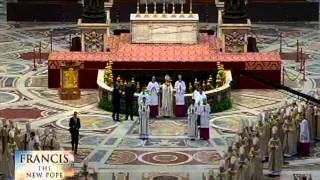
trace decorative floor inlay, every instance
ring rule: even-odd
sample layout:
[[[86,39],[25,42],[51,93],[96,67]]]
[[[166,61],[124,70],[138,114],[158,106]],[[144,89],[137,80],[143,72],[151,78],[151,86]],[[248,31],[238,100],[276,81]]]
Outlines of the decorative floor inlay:
[[[21,98],[17,95],[12,93],[6,92],[0,92],[0,105],[12,103],[17,101]]]
[[[111,156],[110,156],[106,162],[106,164],[114,165],[118,165],[127,164],[134,162],[137,158],[138,157],[136,153],[129,151],[114,151]]]
[[[187,121],[186,119],[184,120],[151,120],[150,123],[150,135],[157,136],[180,136],[187,135]],[[133,134],[138,134],[139,132],[139,125],[136,124],[133,128],[131,132]]]
[[[160,139],[150,138],[145,142],[144,146],[147,147],[161,148],[161,147],[165,148],[176,147],[186,147],[185,141],[184,140],[186,139]]]
[[[28,119],[34,120],[37,119],[44,117],[43,112],[45,111],[38,108],[7,108],[5,109],[1,109],[0,112],[0,117],[7,119],[12,119],[20,121],[25,121]]]
[[[114,145],[115,143],[118,139],[119,138],[108,138],[106,142],[105,141],[104,145]]]
[[[141,180],[190,180],[189,175],[188,173],[161,173],[157,172],[159,173],[143,173],[143,179]]]
[[[98,136],[88,136],[84,137],[79,140],[80,144],[84,145],[88,145],[99,146],[100,144],[106,137]]]
[[[94,150],[90,149],[84,148],[79,148],[77,151],[77,155],[75,155],[75,163],[79,163],[83,162],[83,160],[89,156],[89,154]],[[64,147],[63,149],[68,151],[72,151],[73,150],[69,147]]]
[[[220,159],[221,159],[221,158],[218,152],[214,150],[215,151],[204,151],[196,152],[193,156],[193,158],[197,161],[201,163],[208,164],[218,164]]]
[[[134,138],[124,138],[123,140],[122,138],[120,145],[119,143],[119,147],[142,147],[144,143],[144,141],[140,139]]]
[[[186,153],[180,152],[146,152],[148,153],[141,154],[138,158],[140,162],[151,165],[180,165],[188,163],[192,161],[192,156]]]
[[[224,131],[234,132],[235,133],[239,131],[240,123],[241,120],[245,120],[252,121],[253,123],[253,124],[257,122],[257,116],[253,116],[237,115],[230,115],[228,116],[224,116],[215,118],[210,121],[210,122],[212,126],[221,130]]]
[[[89,162],[100,162],[101,160],[105,155],[108,151],[104,150],[98,150],[89,160]]]
[[[0,65],[0,74],[9,74],[7,73],[14,74],[21,74],[27,71],[30,67],[26,65],[17,63],[2,62]]]
[[[119,123],[115,123],[110,116],[92,115],[82,115],[78,116],[81,118],[81,131],[87,131],[100,130],[104,130],[116,127],[118,124]],[[65,119],[58,120],[56,123],[59,127],[66,129],[69,129],[69,118],[65,118]]]

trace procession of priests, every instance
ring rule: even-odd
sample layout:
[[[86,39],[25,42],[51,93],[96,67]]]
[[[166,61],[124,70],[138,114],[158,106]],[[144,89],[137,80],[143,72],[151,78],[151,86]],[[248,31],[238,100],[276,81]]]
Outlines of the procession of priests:
[[[149,134],[149,118],[157,118],[160,116],[165,118],[180,117],[185,117],[187,113],[188,123],[188,135],[192,141],[198,138],[205,140],[208,140],[210,135],[209,126],[209,120],[210,116],[211,108],[207,101],[205,93],[200,88],[196,89],[192,97],[192,101],[187,110],[185,101],[186,83],[182,80],[182,76],[178,74],[178,79],[173,85],[169,76],[170,75],[165,75],[165,81],[163,84],[159,84],[154,76],[153,76],[151,81],[148,84],[147,88],[143,89],[139,96],[138,101],[139,120],[140,126],[139,125],[140,135],[140,139],[147,139]]]
[[[220,161],[220,168],[216,178],[223,180],[235,179],[240,180],[259,180],[263,179],[263,163],[268,163],[269,176],[279,176],[281,172],[284,160],[290,160],[289,158],[296,155],[303,156],[309,156],[311,152],[311,146],[316,140],[320,140],[320,128],[319,105],[312,103],[307,103],[303,101],[296,101],[289,104],[286,102],[284,106],[278,109],[271,111],[265,111],[259,115],[258,122],[255,124],[247,120],[241,120],[239,131],[234,140],[230,145]]]
[[[20,150],[60,150],[60,145],[57,139],[54,129],[45,128],[43,133],[38,130],[32,130],[29,121],[25,126],[25,131],[20,129],[17,123],[3,119],[2,121],[2,125],[0,128],[0,170],[1,178],[5,178],[10,179],[14,178],[14,172],[15,166],[14,159],[15,151]]]

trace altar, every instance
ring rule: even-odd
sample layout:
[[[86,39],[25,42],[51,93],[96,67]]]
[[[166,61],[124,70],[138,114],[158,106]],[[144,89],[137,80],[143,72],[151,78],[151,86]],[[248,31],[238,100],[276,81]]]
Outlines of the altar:
[[[199,18],[198,14],[179,14],[175,15],[171,14],[152,14],[148,15],[132,14],[130,16],[131,39],[131,43],[170,43],[193,44],[197,44],[199,41]]]

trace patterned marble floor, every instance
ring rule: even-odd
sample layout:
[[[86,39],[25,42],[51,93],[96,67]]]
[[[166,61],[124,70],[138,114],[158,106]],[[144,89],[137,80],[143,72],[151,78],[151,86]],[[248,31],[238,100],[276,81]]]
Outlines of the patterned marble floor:
[[[49,31],[54,29],[54,51],[67,51],[69,44],[69,34],[77,34],[76,24],[56,23],[9,23],[0,25],[0,118],[12,119],[18,122],[22,129],[27,121],[31,121],[33,128],[53,127],[57,130],[58,137],[64,149],[71,149],[70,138],[67,128],[67,118],[71,116],[74,110],[79,111],[82,122],[82,128],[80,134],[80,149],[76,159],[76,167],[81,167],[84,159],[88,158],[90,167],[98,167],[101,179],[108,179],[126,177],[131,180],[199,180],[216,170],[221,153],[226,150],[227,145],[233,140],[234,132],[238,130],[240,120],[246,118],[255,121],[258,113],[265,109],[270,109],[279,106],[287,99],[292,97],[284,92],[271,90],[233,90],[232,95],[234,103],[233,108],[225,112],[214,114],[211,120],[211,141],[189,141],[186,136],[186,120],[174,120],[152,121],[151,126],[152,132],[150,140],[144,141],[137,139],[137,124],[133,121],[127,121],[119,123],[114,123],[111,118],[110,113],[99,109],[97,105],[97,90],[91,90],[83,91],[81,99],[74,101],[63,101],[58,98],[56,89],[47,89],[47,69],[45,59],[41,64],[37,64],[37,70],[32,72],[33,66],[32,60],[23,59],[41,40],[43,47],[42,51],[47,53],[50,49],[49,43]],[[280,31],[284,34],[283,52],[294,52],[297,38],[301,43],[305,53],[311,58],[307,61],[307,82],[301,82],[302,75],[298,73],[300,64],[290,59],[283,61],[286,69],[285,84],[300,91],[307,93],[320,87],[320,36],[319,23],[296,23],[287,24],[254,24],[253,33],[257,38],[260,51],[279,51],[279,41],[277,37]],[[305,159],[297,158],[289,160],[282,174],[281,179],[293,179],[294,174],[310,174],[315,179],[320,179],[319,167],[320,169],[320,144],[317,144],[311,157]],[[127,27],[129,24],[115,24],[114,26]],[[200,26],[216,26],[213,24],[203,24]]]

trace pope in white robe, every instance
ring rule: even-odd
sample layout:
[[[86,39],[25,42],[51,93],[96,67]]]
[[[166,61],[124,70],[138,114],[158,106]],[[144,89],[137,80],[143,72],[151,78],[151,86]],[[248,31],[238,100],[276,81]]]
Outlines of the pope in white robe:
[[[189,107],[188,110],[188,137],[192,140],[193,140],[198,137],[198,132],[197,119],[195,103],[195,100],[192,100],[192,102]]]
[[[158,94],[160,89],[160,87],[154,76],[152,77],[152,81],[148,83],[147,90],[149,92],[150,96],[150,103],[149,101],[150,109],[150,117],[153,118],[157,118],[155,117],[159,116],[159,108],[158,104],[159,98]]]
[[[178,77],[178,81],[175,82],[175,86],[174,87],[176,91],[176,104],[175,111],[176,117],[185,117],[185,96],[186,86],[184,81],[182,81],[182,77],[180,74]]]
[[[303,119],[300,124],[300,130],[299,147],[299,152],[300,154],[305,156],[309,156],[311,150],[310,139],[310,135],[309,131],[308,122],[306,119]]]
[[[209,122],[209,118],[211,110],[211,108],[209,104],[207,104],[207,100],[205,98],[203,101],[203,105],[201,105],[200,116],[200,138],[206,140],[208,140],[210,137]]]
[[[140,126],[139,130],[140,138],[144,140],[149,138],[149,113],[150,109],[148,104],[146,103],[146,99],[144,96],[142,103],[139,104],[139,110]]]
[[[172,117],[173,115],[173,89],[172,85],[170,81],[170,78],[167,74],[165,77],[165,81],[166,81],[162,86],[162,101],[161,112],[164,117]]]

